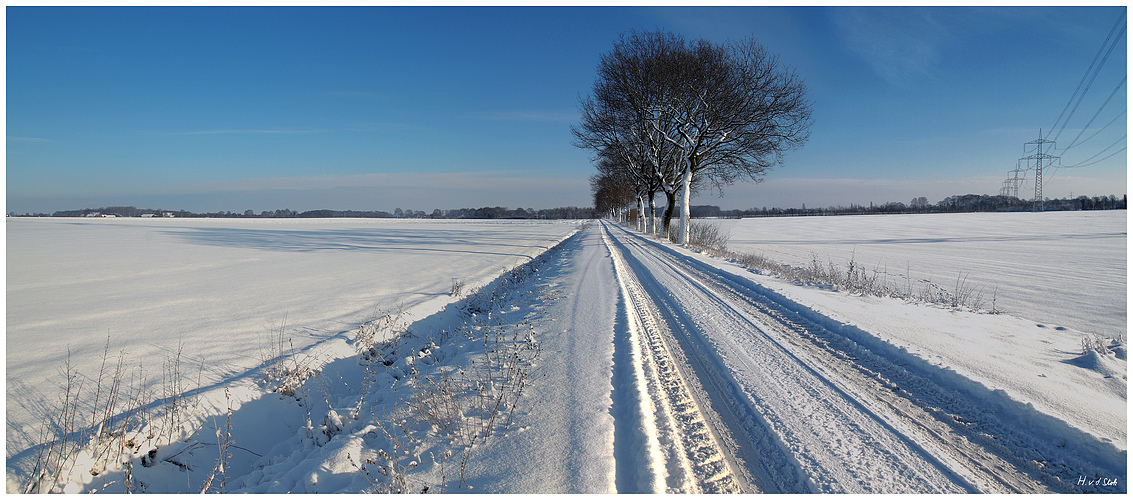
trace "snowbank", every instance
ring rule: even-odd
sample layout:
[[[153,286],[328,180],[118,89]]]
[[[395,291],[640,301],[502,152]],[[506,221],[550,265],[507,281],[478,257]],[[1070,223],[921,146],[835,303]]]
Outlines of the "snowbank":
[[[6,443],[11,486],[11,466],[39,440],[45,416],[61,395],[66,361],[85,378],[87,389],[94,388],[108,334],[111,357],[123,353],[128,368],[142,365],[151,394],[161,394],[163,364],[179,357],[181,375],[208,390],[257,371],[274,336],[282,332],[284,347],[309,356],[334,356],[352,329],[395,308],[426,316],[443,307],[456,279],[472,288],[550,248],[578,227],[574,222],[414,221],[375,219],[36,219],[8,218],[7,227]],[[224,400],[212,402],[214,408],[225,408]]]

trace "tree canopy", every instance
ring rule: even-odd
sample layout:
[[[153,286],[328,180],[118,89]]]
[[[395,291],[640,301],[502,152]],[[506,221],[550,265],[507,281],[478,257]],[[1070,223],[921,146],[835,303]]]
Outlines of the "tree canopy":
[[[605,176],[611,166],[624,170],[615,178],[626,182],[653,214],[654,193],[661,190],[668,195],[671,209],[676,192],[682,193],[681,243],[687,243],[687,219],[694,182],[709,183],[719,190],[741,178],[758,182],[767,169],[782,163],[786,152],[801,147],[808,139],[812,113],[806,87],[794,71],[783,66],[753,38],[718,44],[702,39],[691,43],[674,34],[660,31],[635,32],[620,37],[612,50],[601,57],[593,92],[580,101],[581,123],[572,129],[576,146],[592,150],[597,164]],[[655,232],[657,228],[647,225],[644,230]]]

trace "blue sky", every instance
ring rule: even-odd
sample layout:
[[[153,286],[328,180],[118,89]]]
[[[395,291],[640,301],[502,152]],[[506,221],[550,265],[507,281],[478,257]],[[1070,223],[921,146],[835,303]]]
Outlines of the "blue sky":
[[[693,200],[726,208],[821,206],[878,203],[973,193],[996,194],[1024,151],[1024,143],[1052,129],[1125,6],[1069,8],[753,7],[710,8],[670,7],[255,7],[245,8],[7,7],[6,211],[22,213],[117,205],[201,211],[294,209],[413,210],[489,206],[537,208],[592,204],[587,178],[593,171],[588,152],[571,146],[579,96],[590,93],[598,60],[621,32],[658,29],[717,42],[754,36],[807,83],[814,114],[810,141],[757,184],[741,183]],[[1057,148],[1066,148],[1089,122],[1088,141],[1060,152],[1064,166],[1096,161],[1125,146],[1126,120],[1126,36],[1116,47],[1058,137]],[[1126,194],[1126,152],[1085,167],[1060,169],[1046,182],[1046,196]]]

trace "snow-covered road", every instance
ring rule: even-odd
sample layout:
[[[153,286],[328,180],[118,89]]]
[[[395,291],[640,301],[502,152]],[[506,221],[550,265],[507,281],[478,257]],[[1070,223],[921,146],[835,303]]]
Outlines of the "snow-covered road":
[[[866,493],[930,492],[1026,492],[1064,491],[1068,477],[1094,477],[1113,473],[1072,457],[1046,456],[1044,462],[1066,464],[1066,469],[1045,470],[1030,464],[1043,444],[1024,429],[1005,426],[953,388],[945,389],[905,367],[901,361],[873,353],[795,312],[799,306],[736,275],[707,265],[610,224],[601,225],[624,296],[633,303],[627,336],[641,354],[639,390],[651,404],[654,425],[642,425],[665,465],[649,468],[670,491],[697,491],[731,472],[737,489],[771,492],[843,492]],[[665,397],[650,387],[676,384],[656,374],[665,363],[675,365],[681,384],[691,389],[698,417],[709,425],[713,443],[726,443],[680,460],[683,448],[699,440],[674,426],[668,431],[663,423],[674,419]],[[729,471],[702,472],[705,463],[725,462]],[[695,478],[689,486],[672,481],[673,471]],[[1045,449],[1038,454],[1058,453]]]

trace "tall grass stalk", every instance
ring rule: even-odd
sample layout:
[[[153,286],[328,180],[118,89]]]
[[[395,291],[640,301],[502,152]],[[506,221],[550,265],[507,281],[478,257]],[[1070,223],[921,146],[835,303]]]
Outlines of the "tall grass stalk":
[[[181,344],[173,356],[164,360],[162,367],[162,385],[160,395],[155,396],[147,387],[147,378],[141,365],[131,374],[127,367],[127,356],[124,348],[115,356],[111,354],[111,339],[108,333],[98,373],[88,379],[72,365],[70,348],[64,366],[64,382],[59,401],[48,416],[43,428],[31,470],[20,490],[25,493],[72,492],[80,475],[98,476],[110,470],[124,470],[124,492],[133,492],[136,487],[132,472],[132,460],[145,448],[169,442],[178,437],[185,416],[196,397],[184,379],[181,367]],[[146,409],[156,396],[155,408]],[[201,377],[198,373],[197,391]]]
[[[986,301],[982,288],[978,288],[969,283],[967,273],[959,273],[953,290],[948,291],[926,282],[922,290],[914,292],[908,264],[904,277],[904,286],[891,284],[881,261],[871,269],[861,266],[852,251],[844,269],[831,261],[821,262],[816,254],[811,254],[810,264],[800,267],[792,266],[772,261],[761,254],[737,252],[728,248],[729,235],[721,230],[718,225],[707,221],[692,220],[689,229],[689,247],[716,257],[730,260],[746,268],[756,270],[793,282],[831,287],[854,294],[897,298],[912,302],[937,304],[956,309],[966,309],[979,312],[999,313],[996,303],[997,289],[993,292],[991,309],[985,311]],[[670,240],[675,241],[676,230],[670,228]]]

